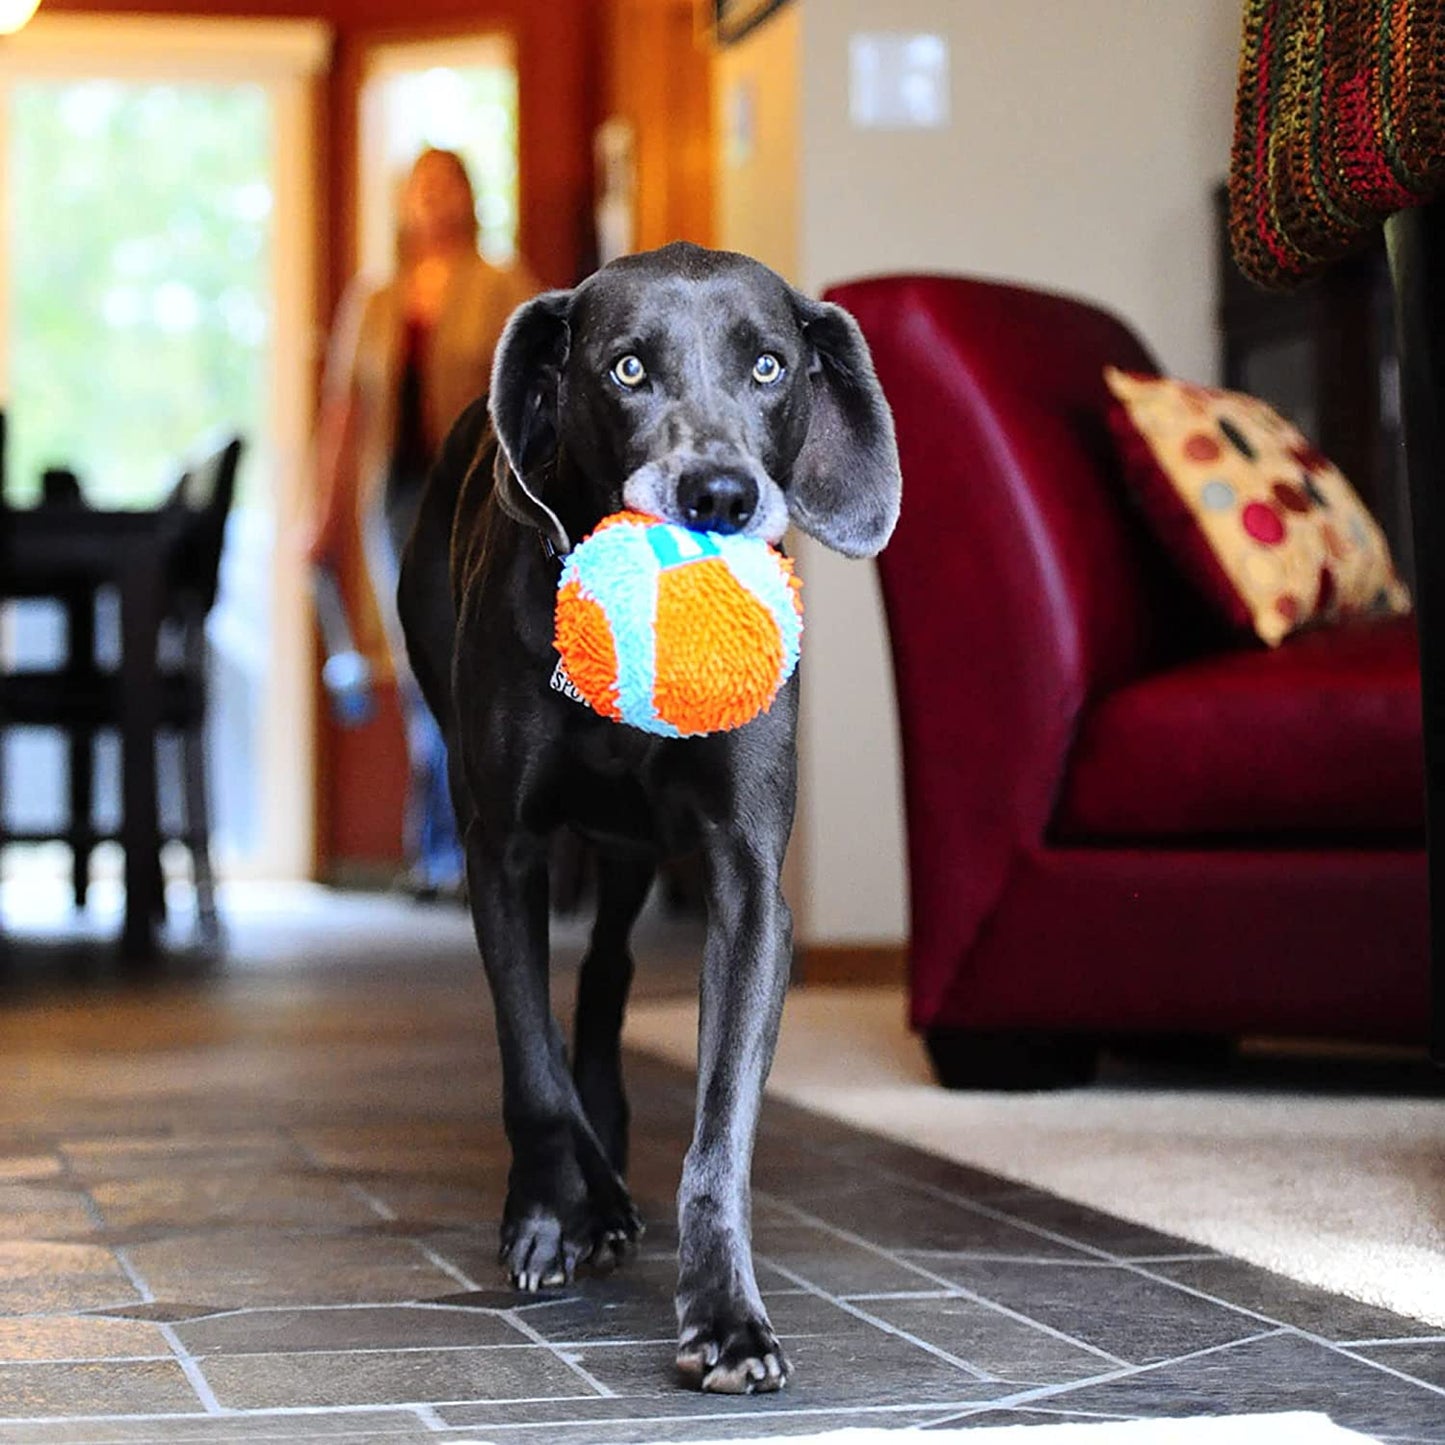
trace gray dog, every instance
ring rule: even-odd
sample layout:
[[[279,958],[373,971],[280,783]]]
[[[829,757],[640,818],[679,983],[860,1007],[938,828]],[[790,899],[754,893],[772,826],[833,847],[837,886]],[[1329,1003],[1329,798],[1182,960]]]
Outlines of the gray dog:
[[[618,1043],[632,968],[628,938],[661,857],[700,849],[708,899],[695,1131],[679,1190],[678,1368],[687,1381],[720,1392],[779,1389],[789,1369],[757,1289],[750,1246],[750,1166],[761,1092],[772,1058],[791,961],[791,920],[779,883],[795,807],[797,677],[763,716],[734,732],[690,739],[662,739],[607,720],[554,689],[553,611],[562,555],[606,514],[630,507],[691,528],[780,540],[790,521],[846,556],[871,557],[888,541],[899,510],[901,482],[892,422],[860,331],[842,309],[806,298],[755,260],[680,243],[610,264],[574,289],[543,294],[514,313],[497,348],[491,393],[458,419],[430,482],[400,576],[400,610],[416,676],[446,735],[476,934],[494,1002],[504,1076],[503,1117],[513,1156],[502,1228],[502,1259],[518,1289],[563,1284],[585,1259],[624,1254],[642,1227],[624,1184],[628,1119]],[[598,854],[599,910],[579,982],[572,1067],[548,998],[549,835],[565,825],[592,841]]]

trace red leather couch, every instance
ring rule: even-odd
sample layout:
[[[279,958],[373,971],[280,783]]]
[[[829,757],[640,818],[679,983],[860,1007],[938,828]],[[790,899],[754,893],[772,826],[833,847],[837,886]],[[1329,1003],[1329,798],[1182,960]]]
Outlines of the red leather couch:
[[[1362,622],[1299,636],[1273,651],[1221,632],[1145,531],[1124,486],[1108,426],[1104,365],[1157,372],[1142,343],[1112,315],[1072,299],[962,278],[895,276],[841,285],[827,293],[859,319],[895,414],[905,483],[902,521],[879,566],[893,649],[902,736],[911,893],[911,1010],[945,1083],[1025,1086],[1087,1077],[1101,1041],[1179,1036],[1285,1035],[1421,1043],[1428,1024],[1427,916],[1419,672],[1412,619]]]

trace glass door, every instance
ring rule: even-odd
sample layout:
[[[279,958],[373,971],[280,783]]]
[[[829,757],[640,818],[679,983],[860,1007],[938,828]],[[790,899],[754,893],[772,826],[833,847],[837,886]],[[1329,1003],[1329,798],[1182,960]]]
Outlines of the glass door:
[[[240,434],[246,446],[224,550],[219,598],[207,625],[213,660],[209,749],[214,854],[224,873],[299,876],[310,869],[310,794],[295,787],[310,768],[304,637],[298,551],[288,537],[305,449],[311,248],[304,91],[276,52],[274,30],[221,21],[218,29],[113,20],[44,26],[39,20],[16,40],[36,48],[36,66],[18,54],[0,77],[0,350],[8,440],[6,495],[11,505],[33,505],[47,467],[73,469],[88,502],[101,507],[152,507],[163,499],[184,466],[227,434]],[[20,735],[12,740],[10,811],[36,815],[63,805],[62,755],[54,737]],[[8,642],[13,652],[56,645],[54,622],[29,606],[15,609]],[[103,827],[118,808],[118,746],[103,738],[98,754],[97,813]],[[179,769],[162,753],[163,818],[178,806]],[[114,620],[101,611],[100,647],[114,646]]]

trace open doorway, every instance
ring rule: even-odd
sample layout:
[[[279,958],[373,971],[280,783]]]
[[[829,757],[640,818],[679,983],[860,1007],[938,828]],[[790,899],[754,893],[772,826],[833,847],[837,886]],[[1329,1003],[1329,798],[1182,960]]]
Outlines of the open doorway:
[[[518,164],[518,83],[514,44],[510,36],[499,33],[420,42],[376,44],[367,52],[361,99],[359,253],[363,270],[386,273],[394,262],[396,198],[414,160],[427,145],[457,151],[466,163],[476,193],[481,251],[494,264],[507,264],[516,257],[519,201]]]
[[[9,425],[8,501],[32,503],[43,468],[63,465],[79,474],[87,500],[110,508],[158,505],[195,448],[222,430],[242,434],[247,449],[226,539],[219,599],[208,624],[213,671],[209,750],[217,861],[228,876],[303,877],[312,864],[309,632],[298,549],[290,544],[308,446],[314,301],[310,78],[326,60],[325,28],[305,22],[165,21],[42,17],[7,44],[0,61],[0,382]],[[8,775],[22,785],[11,810],[57,808],[64,796],[62,748],[39,733],[9,741],[22,755]],[[13,620],[9,644],[20,651],[54,645],[54,627],[40,610]],[[118,807],[118,748],[98,752],[97,810]]]
[[[358,56],[355,207],[350,216],[355,269],[369,286],[381,286],[397,272],[396,229],[401,188],[419,153],[429,146],[455,151],[464,158],[476,197],[480,246],[488,261],[504,265],[519,254],[520,175],[518,106],[520,93],[515,44],[508,33],[471,34],[418,40],[367,39]],[[378,718],[371,726],[350,730],[327,723],[322,875],[334,883],[383,888],[395,880],[403,859],[403,817],[407,764],[396,694],[385,663],[378,670]],[[362,647],[381,660],[383,646],[377,609],[372,605],[370,572],[354,543],[340,565]]]

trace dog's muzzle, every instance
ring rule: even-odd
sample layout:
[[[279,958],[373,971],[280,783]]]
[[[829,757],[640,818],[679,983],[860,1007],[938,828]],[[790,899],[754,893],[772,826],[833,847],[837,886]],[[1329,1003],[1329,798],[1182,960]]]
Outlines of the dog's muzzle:
[[[779,486],[752,460],[723,462],[708,456],[674,454],[642,465],[627,478],[623,488],[624,506],[693,530],[756,537],[776,545],[788,526],[787,505]]]

